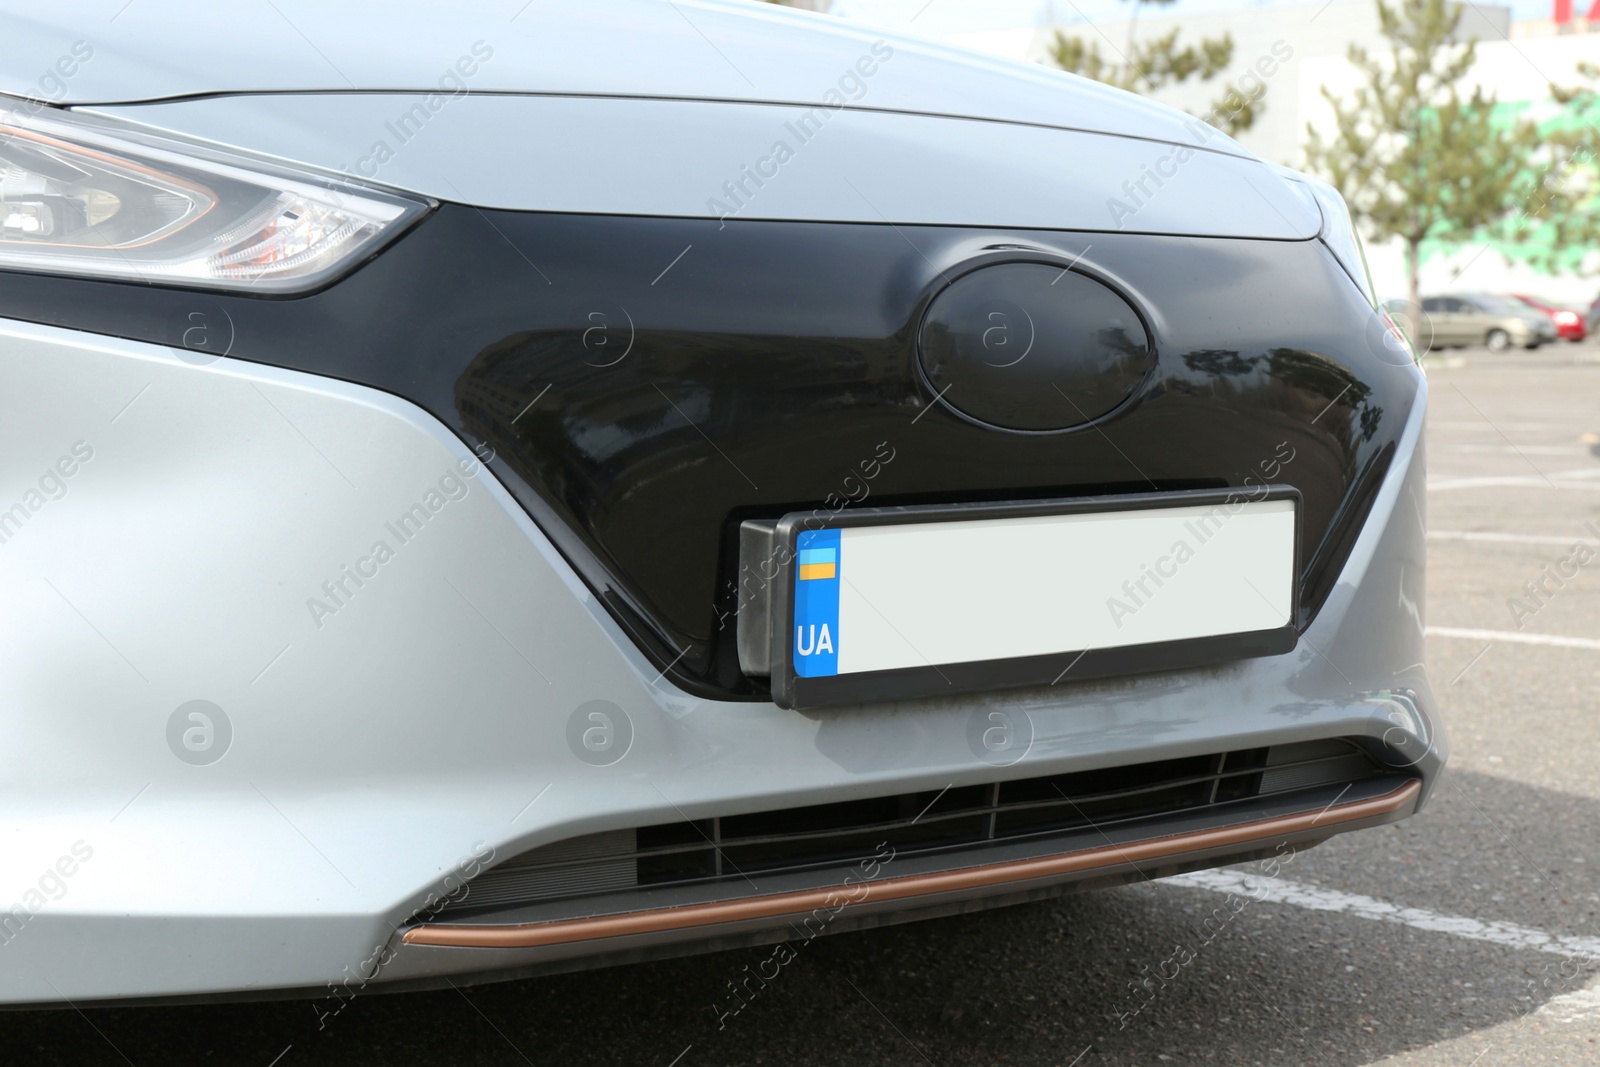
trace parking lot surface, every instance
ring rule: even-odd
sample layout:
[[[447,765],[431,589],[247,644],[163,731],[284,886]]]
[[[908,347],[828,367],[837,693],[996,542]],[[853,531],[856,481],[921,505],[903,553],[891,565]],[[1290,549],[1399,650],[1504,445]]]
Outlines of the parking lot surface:
[[[1425,812],[1398,825],[1335,838],[1263,877],[1254,865],[947,919],[818,939],[740,1011],[728,1015],[728,986],[771,950],[755,949],[572,975],[427,993],[359,996],[327,1020],[307,1001],[0,1013],[0,1047],[7,1061],[56,1064],[407,1065],[1014,1064],[1510,1065],[1600,1064],[1600,728],[1600,461],[1580,435],[1600,431],[1600,346],[1563,344],[1533,352],[1464,352],[1430,367],[1428,663],[1453,742],[1452,766]],[[1244,903],[1208,942],[1197,930],[1231,894]]]

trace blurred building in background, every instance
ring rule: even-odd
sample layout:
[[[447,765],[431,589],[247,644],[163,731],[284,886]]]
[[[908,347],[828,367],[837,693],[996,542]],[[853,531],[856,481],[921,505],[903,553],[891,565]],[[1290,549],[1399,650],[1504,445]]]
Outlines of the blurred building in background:
[[[1269,161],[1301,166],[1307,124],[1330,134],[1334,117],[1321,93],[1324,87],[1341,96],[1360,82],[1358,73],[1345,57],[1352,43],[1380,56],[1387,53],[1373,0],[1335,0],[1329,2],[1168,15],[1146,7],[1133,28],[1141,41],[1178,29],[1180,45],[1231,34],[1235,46],[1227,72],[1208,82],[1189,81],[1152,94],[1157,99],[1195,114],[1205,114],[1232,84],[1262,93],[1264,107],[1252,127],[1236,136],[1243,145]],[[1600,62],[1600,22],[1558,7],[1553,18],[1513,22],[1508,6],[1468,3],[1458,29],[1459,39],[1476,41],[1478,60],[1471,79],[1498,98],[1498,107],[1506,116],[1525,115],[1545,124],[1561,124],[1571,119],[1550,94],[1550,83],[1570,87],[1586,83],[1576,70],[1579,62]],[[1588,305],[1600,284],[1600,250],[1562,249],[1571,270],[1552,274],[1537,272],[1525,263],[1530,248],[1432,243],[1423,248],[1423,290],[1428,293],[1470,289],[1538,293],[1556,302]],[[1130,20],[1086,22],[1064,1],[1051,8],[1037,27],[950,35],[949,42],[1019,60],[1050,64],[1050,48],[1057,31],[1095,43],[1104,57],[1114,60],[1127,48]],[[1405,295],[1402,251],[1397,245],[1368,247],[1375,282],[1382,297]],[[1277,62],[1286,47],[1293,53],[1287,61]],[[1258,78],[1263,91],[1246,77]]]
[[[1470,92],[1475,85],[1498,97],[1497,111],[1510,119],[1527,116],[1546,128],[1577,125],[1573,110],[1552,98],[1550,84],[1569,88],[1589,83],[1577,70],[1579,63],[1600,61],[1600,34],[1524,33],[1524,23],[1513,23],[1507,38],[1479,40],[1476,63],[1463,90]],[[1426,242],[1422,249],[1422,289],[1426,292],[1472,289],[1536,294],[1556,303],[1587,306],[1600,286],[1600,251],[1585,247],[1556,249],[1566,269],[1550,273],[1530,267],[1528,257],[1547,248],[1549,238],[1536,236],[1519,244]],[[1342,56],[1306,59],[1299,73],[1297,110],[1301,121],[1326,130],[1332,126],[1332,113],[1321,93],[1323,85],[1336,94],[1347,91],[1358,82],[1358,74]],[[1402,250],[1396,245],[1369,248],[1373,279],[1383,297],[1405,295]]]
[[[1252,127],[1236,138],[1267,161],[1297,165],[1306,124],[1299,107],[1302,67],[1307,60],[1334,58],[1342,62],[1351,44],[1382,51],[1376,7],[1372,0],[1317,1],[1313,3],[1214,11],[1185,15],[1169,15],[1147,6],[1134,24],[1130,20],[1083,22],[1064,1],[1047,8],[1046,24],[1033,29],[952,36],[951,42],[1049,65],[1050,46],[1057,32],[1094,44],[1109,61],[1126,52],[1131,26],[1139,40],[1148,40],[1178,29],[1180,45],[1231,34],[1234,44],[1232,63],[1223,75],[1209,82],[1190,81],[1150,94],[1156,99],[1195,114],[1205,114],[1230,84],[1237,85],[1263,57],[1271,60],[1287,46],[1292,56],[1265,79],[1265,106]],[[1461,23],[1461,39],[1504,42],[1511,28],[1509,7],[1467,4]]]

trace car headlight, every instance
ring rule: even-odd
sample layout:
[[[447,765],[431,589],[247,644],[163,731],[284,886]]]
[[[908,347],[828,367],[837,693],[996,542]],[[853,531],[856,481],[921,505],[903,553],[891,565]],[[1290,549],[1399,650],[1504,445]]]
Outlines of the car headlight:
[[[1319,237],[1373,306],[1379,307],[1364,253],[1364,248],[1344,199],[1333,186],[1320,180],[1306,176],[1301,179],[1312,194],[1322,215],[1323,223]]]
[[[0,269],[26,270],[162,284],[282,293],[313,288],[366,258],[431,208],[431,203],[119,123],[52,109],[36,114],[0,109]]]
[[[1576,325],[1579,321],[1579,317],[1575,312],[1564,310],[1555,313],[1554,318],[1556,323],[1564,325]]]

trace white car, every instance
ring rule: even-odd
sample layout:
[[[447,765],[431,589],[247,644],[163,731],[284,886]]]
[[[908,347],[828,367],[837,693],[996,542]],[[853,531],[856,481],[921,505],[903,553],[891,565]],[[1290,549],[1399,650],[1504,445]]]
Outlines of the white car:
[[[1447,753],[1422,657],[1424,377],[1376,305],[1345,207],[1330,187],[1267,165],[1200,120],[1101,85],[800,12],[711,0],[405,5],[278,0],[260,7],[140,0],[121,9],[0,3],[0,831],[0,1002],[90,1004],[238,994],[331,995],[493,978],[834,932],[1269,855],[1410,815],[1428,795]]]

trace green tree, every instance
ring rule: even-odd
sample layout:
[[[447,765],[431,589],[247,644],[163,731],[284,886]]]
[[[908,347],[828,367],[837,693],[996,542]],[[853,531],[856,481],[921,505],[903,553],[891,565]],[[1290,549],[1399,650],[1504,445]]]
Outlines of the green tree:
[[[1141,0],[1134,0],[1126,47],[1114,61],[1103,56],[1098,45],[1056,30],[1049,57],[1061,69],[1133,92],[1148,93],[1194,78],[1202,83],[1214,79],[1226,69],[1234,53],[1232,35],[1202,40],[1196,45],[1177,46],[1178,29],[1144,42],[1134,40]],[[1262,109],[1259,93],[1253,97],[1231,87],[1205,117],[1229,135],[1250,128]],[[1154,3],[1169,4],[1174,0],[1150,0]]]
[[[1419,283],[1420,247],[1428,239],[1467,240],[1509,223],[1523,211],[1518,177],[1526,174],[1542,144],[1537,128],[1525,120],[1498,123],[1490,116],[1496,99],[1477,88],[1466,98],[1458,86],[1476,62],[1475,45],[1455,43],[1462,5],[1444,0],[1399,0],[1395,7],[1376,0],[1381,30],[1390,54],[1380,59],[1353,45],[1347,57],[1362,75],[1362,84],[1344,99],[1323,88],[1323,94],[1335,111],[1336,132],[1327,139],[1308,124],[1307,168],[1323,173],[1343,194],[1357,222],[1375,239],[1399,238],[1405,245],[1408,294],[1413,322],[1420,317]]]

